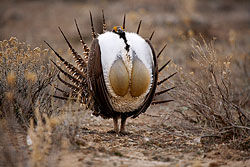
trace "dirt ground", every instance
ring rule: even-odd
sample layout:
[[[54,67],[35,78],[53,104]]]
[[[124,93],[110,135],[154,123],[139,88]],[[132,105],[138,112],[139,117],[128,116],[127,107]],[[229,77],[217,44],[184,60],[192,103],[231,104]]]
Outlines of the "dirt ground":
[[[101,9],[105,12],[108,29],[115,25],[121,25],[124,12],[127,17],[126,31],[136,31],[139,20],[143,20],[140,34],[145,37],[149,37],[152,31],[156,32],[152,42],[157,52],[167,41],[168,45],[165,54],[164,60],[172,59],[175,64],[183,66],[189,66],[186,62],[191,51],[190,42],[186,37],[191,33],[197,37],[201,32],[207,40],[215,38],[222,47],[228,39],[230,32],[236,32],[239,43],[244,47],[250,45],[250,1],[244,0],[222,0],[218,1],[192,0],[160,0],[156,1],[148,0],[122,0],[118,1],[110,0],[97,1],[73,0],[34,1],[30,0],[2,0],[0,7],[0,40],[7,39],[14,35],[21,41],[25,41],[33,47],[38,46],[45,48],[44,40],[48,41],[57,49],[63,53],[67,48],[65,43],[57,28],[59,26],[63,29],[76,49],[81,51],[81,47],[74,24],[74,19],[78,20],[84,38],[89,45],[91,41],[91,32],[89,20],[89,11],[93,12],[96,30],[101,33]],[[113,120],[106,120],[92,116],[90,110],[85,113],[81,124],[79,124],[76,141],[78,146],[70,151],[63,152],[55,165],[62,166],[135,166],[156,166],[160,167],[167,166],[186,167],[190,166],[197,167],[203,166],[212,167],[225,166],[236,167],[250,167],[250,149],[243,150],[231,148],[226,144],[208,135],[212,133],[210,129],[193,124],[185,119],[175,110],[177,104],[171,103],[152,106],[146,112],[135,119],[129,119],[126,127],[129,134],[124,136],[106,133],[113,128]],[[18,149],[26,149],[26,135],[22,137],[23,145]]]

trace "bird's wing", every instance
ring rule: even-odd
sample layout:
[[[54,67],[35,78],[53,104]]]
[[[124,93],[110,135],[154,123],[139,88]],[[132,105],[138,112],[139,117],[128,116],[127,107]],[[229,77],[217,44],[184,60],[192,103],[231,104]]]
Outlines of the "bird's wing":
[[[115,113],[110,103],[110,99],[108,93],[108,91],[105,84],[102,67],[101,60],[101,54],[100,47],[98,39],[94,39],[92,43],[91,48],[90,54],[88,62],[88,72],[90,84],[93,92],[92,92],[94,100],[95,100],[95,105],[97,105],[100,110],[101,114],[108,117],[113,117]]]

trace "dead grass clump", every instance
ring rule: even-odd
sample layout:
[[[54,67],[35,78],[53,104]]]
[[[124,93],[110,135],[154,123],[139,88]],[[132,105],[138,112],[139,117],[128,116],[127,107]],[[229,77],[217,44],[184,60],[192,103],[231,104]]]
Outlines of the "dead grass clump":
[[[39,102],[39,108],[48,109],[47,112],[50,112],[49,107],[50,109],[51,102],[49,94],[50,90],[48,86],[53,80],[56,73],[56,71],[49,61],[49,56],[47,48],[43,50],[38,47],[33,49],[28,45],[22,42],[20,42],[14,37],[12,37],[8,40],[0,41],[0,105],[0,116],[5,117],[10,111],[14,111],[14,114],[18,117],[18,121],[28,124],[31,117],[34,116],[33,112]]]
[[[203,43],[193,39],[193,59],[198,65],[195,71],[188,72],[184,71],[180,68],[178,69],[179,73],[178,77],[175,77],[175,85],[178,87],[172,92],[170,92],[180,106],[177,111],[181,113],[186,118],[193,122],[198,123],[205,127],[209,127],[213,128],[213,136],[219,137],[224,140],[227,139],[242,139],[247,138],[250,134],[250,113],[248,112],[249,106],[245,105],[249,99],[249,86],[246,84],[238,84],[238,82],[242,82],[247,78],[239,78],[236,74],[241,73],[239,68],[237,73],[232,72],[235,62],[231,60],[239,59],[232,55],[228,57],[220,55],[214,46],[214,41],[207,44],[203,38]],[[244,97],[243,94],[239,95],[241,92],[245,92]],[[235,78],[240,79],[235,82]],[[239,88],[239,85],[244,86]]]
[[[36,108],[35,113],[36,126],[35,127],[34,122],[33,118],[30,122],[30,126],[28,130],[27,140],[27,144],[30,146],[31,152],[30,158],[31,164],[31,166],[48,166],[48,162],[52,162],[53,161],[49,161],[49,155],[51,155],[52,149],[52,137],[54,128],[58,122],[53,119],[48,117],[46,113],[41,114],[38,109],[37,110]]]
[[[27,147],[23,143],[23,141],[25,137],[25,132],[23,128],[19,125],[15,119],[15,117],[10,118],[12,119],[4,119],[0,120],[0,142],[1,140],[0,147],[0,166],[27,166],[27,162],[26,160],[28,156],[28,151]]]
[[[60,108],[60,114],[53,114],[49,117],[45,112],[40,111],[36,107],[34,119],[31,119],[26,140],[31,152],[30,151],[29,161],[30,165],[35,167],[38,166],[74,166],[77,161],[75,156],[78,152],[79,145],[84,144],[84,139],[82,139],[81,128],[84,124],[89,121],[83,117],[91,113],[78,106],[68,101],[68,103]],[[69,160],[64,157],[68,157],[69,155],[74,159]]]

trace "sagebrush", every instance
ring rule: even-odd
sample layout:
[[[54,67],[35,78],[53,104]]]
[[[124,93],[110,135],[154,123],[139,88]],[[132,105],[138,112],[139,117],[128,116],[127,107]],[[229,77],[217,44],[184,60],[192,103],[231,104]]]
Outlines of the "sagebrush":
[[[0,116],[3,117],[12,112],[17,116],[19,121],[25,124],[23,125],[28,125],[30,117],[35,116],[33,112],[36,107],[40,107],[41,111],[51,112],[50,108],[51,104],[51,95],[50,97],[51,89],[50,84],[52,83],[55,77],[57,72],[50,62],[50,57],[48,49],[42,49],[38,47],[31,49],[31,46],[23,42],[19,42],[16,37],[12,37],[8,40],[0,41],[0,74],[1,78],[0,83]]]
[[[201,36],[201,41],[192,39],[193,54],[192,55],[192,66],[196,66],[190,71],[185,71],[181,68],[177,68],[179,74],[175,81],[176,88],[172,95],[172,96],[179,105],[179,106],[176,110],[186,118],[193,122],[200,124],[205,127],[209,127],[214,129],[213,134],[209,133],[205,136],[215,136],[223,139],[244,139],[250,135],[250,124],[249,101],[250,90],[249,87],[249,75],[245,68],[250,65],[249,55],[245,54],[242,63],[236,54],[229,54],[227,57],[217,50],[214,44],[214,39],[209,44]]]

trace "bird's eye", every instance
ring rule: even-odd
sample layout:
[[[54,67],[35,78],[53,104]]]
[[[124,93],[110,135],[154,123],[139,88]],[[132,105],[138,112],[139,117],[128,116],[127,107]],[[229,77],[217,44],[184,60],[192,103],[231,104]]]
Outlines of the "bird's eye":
[[[113,31],[112,29],[113,32],[117,32],[117,26],[113,27]]]

